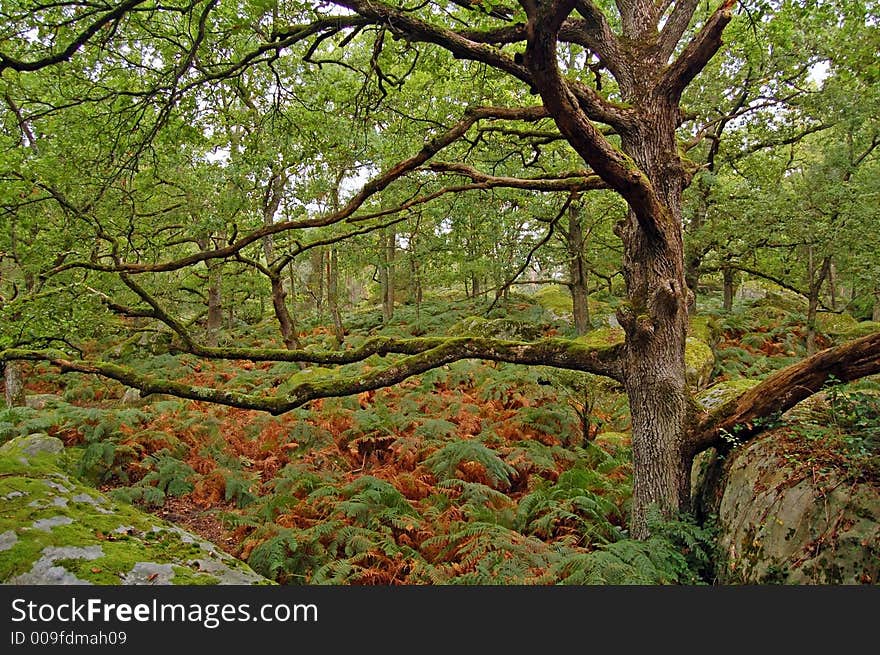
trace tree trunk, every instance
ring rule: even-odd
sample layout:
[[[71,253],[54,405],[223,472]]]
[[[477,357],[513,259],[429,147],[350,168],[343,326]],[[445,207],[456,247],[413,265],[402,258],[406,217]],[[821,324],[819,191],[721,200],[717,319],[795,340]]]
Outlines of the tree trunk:
[[[207,298],[208,311],[206,327],[207,331],[206,340],[208,346],[213,347],[217,346],[219,338],[219,332],[223,322],[223,311],[221,297],[221,286],[222,278],[220,272],[220,268],[215,261],[208,260],[208,300]]]
[[[687,290],[684,274],[684,255],[681,225],[681,201],[683,179],[675,141],[676,108],[655,101],[654,113],[643,115],[639,127],[622,137],[623,148],[646,173],[663,200],[670,215],[656,217],[661,234],[650,235],[640,224],[632,210],[618,230],[624,245],[624,271],[629,307],[617,315],[626,332],[625,383],[632,419],[632,442],[634,471],[631,528],[633,537],[644,538],[648,535],[647,519],[650,506],[656,506],[665,517],[689,508],[691,457],[684,452],[684,436],[688,418],[684,352],[688,325]]]
[[[270,276],[273,307],[285,347],[289,350],[298,349],[301,347],[296,331],[295,323],[288,309],[286,298],[287,296],[280,273],[271,277]]]
[[[817,336],[816,321],[822,285],[829,274],[831,263],[830,257],[824,257],[818,271],[814,268],[813,251],[812,246],[808,246],[808,253],[808,304],[806,345],[807,353],[811,355],[817,351],[816,336]]]
[[[722,271],[723,281],[723,310],[729,312],[732,310],[735,293],[735,287],[734,283],[735,277],[735,271],[728,267],[724,267]]]
[[[323,308],[323,302],[325,297],[324,288],[324,248],[315,248],[311,250],[310,259],[311,271],[308,280],[308,284],[309,292],[314,299],[316,312],[321,319]]]
[[[5,402],[8,407],[25,406],[25,389],[23,381],[22,368],[23,364],[18,361],[7,361],[5,364],[4,378],[5,384]]]
[[[383,322],[387,323],[392,320],[394,313],[395,292],[394,285],[394,266],[396,239],[396,233],[390,229],[380,237],[381,255],[380,277],[382,300]]]
[[[338,251],[335,247],[331,248],[327,262],[327,296],[328,306],[334,325],[334,333],[337,346],[342,344],[344,340],[344,330],[339,308],[338,293],[339,286],[338,265]]]
[[[578,212],[573,203],[569,206],[568,227],[566,238],[569,261],[569,282],[568,287],[572,297],[573,307],[573,321],[576,334],[581,335],[586,334],[590,328],[590,319],[588,301],[588,282],[586,262],[584,256],[584,235]]]
[[[880,322],[880,289],[878,289],[873,292],[874,300],[872,315],[872,320],[876,322]]]

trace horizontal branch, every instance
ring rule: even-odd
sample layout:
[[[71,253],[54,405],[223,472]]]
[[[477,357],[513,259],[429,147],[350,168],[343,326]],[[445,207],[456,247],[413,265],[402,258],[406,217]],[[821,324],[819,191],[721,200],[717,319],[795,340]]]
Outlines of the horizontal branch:
[[[482,172],[471,166],[459,163],[436,162],[429,165],[429,169],[435,172],[454,173],[464,176],[478,183],[489,183],[494,187],[498,187],[549,192],[556,192],[560,191],[577,192],[609,188],[606,183],[597,175],[586,171],[580,171],[561,174],[557,177],[519,178],[492,176]]]
[[[71,360],[62,351],[13,349],[0,351],[0,361],[44,361],[59,367],[62,373],[72,372],[99,375],[138,389],[147,394],[154,393],[242,408],[281,414],[320,398],[346,396],[391,386],[435,368],[463,359],[476,359],[530,365],[542,365],[603,375],[620,381],[622,374],[621,360],[622,344],[599,347],[589,347],[582,343],[563,339],[549,339],[532,343],[469,337],[401,340],[382,339],[368,347],[359,348],[359,357],[373,349],[377,354],[408,351],[415,352],[382,368],[351,376],[322,377],[297,384],[284,395],[262,396],[234,391],[194,385],[138,373],[132,369],[103,361]],[[314,361],[331,359],[329,352],[325,358],[306,351],[279,351],[280,357],[271,357],[272,361],[291,360]],[[241,354],[241,349],[226,349],[226,355]],[[253,351],[248,359],[259,360],[261,352]],[[224,349],[205,349],[218,352]]]

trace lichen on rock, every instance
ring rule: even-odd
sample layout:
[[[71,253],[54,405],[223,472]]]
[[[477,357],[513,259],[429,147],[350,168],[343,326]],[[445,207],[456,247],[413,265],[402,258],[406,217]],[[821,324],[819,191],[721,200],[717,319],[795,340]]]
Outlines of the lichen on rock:
[[[0,498],[4,498],[4,510],[0,517],[0,582],[10,584],[263,584],[270,583],[242,562],[223,552],[213,544],[129,505],[112,500],[100,492],[71,477],[62,470],[63,443],[47,435],[31,435],[14,439],[0,447]]]

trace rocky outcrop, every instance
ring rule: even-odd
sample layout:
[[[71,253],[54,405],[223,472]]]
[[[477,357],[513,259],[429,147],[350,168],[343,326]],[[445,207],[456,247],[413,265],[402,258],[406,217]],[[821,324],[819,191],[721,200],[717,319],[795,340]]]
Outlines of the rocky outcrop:
[[[116,585],[156,584],[264,584],[269,582],[244,564],[203,539],[131,506],[116,502],[65,472],[63,464],[66,454],[60,440],[43,433],[16,438],[0,447],[0,501],[4,510],[0,514],[0,582],[7,584],[108,584]]]

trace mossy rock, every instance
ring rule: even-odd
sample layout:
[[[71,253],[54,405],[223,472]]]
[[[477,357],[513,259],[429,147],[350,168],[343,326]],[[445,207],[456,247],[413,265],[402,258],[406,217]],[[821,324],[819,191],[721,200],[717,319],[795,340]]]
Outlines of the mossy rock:
[[[802,295],[765,280],[748,280],[739,287],[736,295],[740,300],[753,301],[755,305],[776,307],[790,313],[806,313],[808,303],[806,298]]]
[[[686,378],[689,385],[696,388],[703,388],[709,381],[714,368],[715,360],[714,353],[708,344],[700,339],[693,337],[687,337],[685,352]]]
[[[816,316],[816,326],[819,331],[830,336],[835,336],[846,335],[858,328],[859,324],[857,320],[850,315],[845,313],[823,312],[818,312]]]
[[[533,299],[544,308],[552,312],[557,316],[571,316],[573,309],[573,303],[571,295],[567,287],[560,285],[545,285],[533,294]]]
[[[788,457],[780,442],[784,440],[773,430],[742,446],[734,449],[723,458],[700,462],[699,472],[714,469],[707,481],[694,484],[700,493],[702,511],[717,517],[719,557],[716,576],[720,584],[876,584],[880,578],[880,492],[876,484],[849,476],[844,467],[825,467],[820,471],[805,466],[796,458]]]
[[[720,382],[702,391],[696,396],[696,400],[701,404],[703,408],[710,411],[718,408],[733,400],[760,383],[760,380],[749,379],[745,378],[739,378]]]
[[[180,528],[123,503],[117,502],[67,474],[62,465],[65,456],[62,441],[44,434],[37,434],[12,439],[0,448],[0,498],[4,506],[0,518],[0,584],[178,584],[191,585],[214,584],[271,584],[242,562],[221,551],[218,547]]]
[[[707,344],[712,345],[717,343],[721,334],[721,327],[716,317],[705,315],[694,315],[690,317],[689,326],[689,335],[701,340]]]
[[[880,332],[880,322],[872,321],[868,320],[859,322],[843,335],[848,340],[862,337],[879,332]]]
[[[448,332],[449,336],[472,336],[476,337],[531,341],[541,338],[548,325],[543,325],[506,318],[487,319],[475,316],[470,316],[459,321],[449,328]]]
[[[619,327],[605,326],[590,331],[584,335],[577,337],[576,341],[584,344],[588,347],[602,347],[624,342],[625,334],[623,329]]]
[[[531,296],[532,300],[550,312],[556,317],[570,319],[573,313],[573,302],[571,294],[567,287],[560,285],[545,285]],[[609,323],[609,317],[614,317],[614,308],[611,303],[590,296],[587,301],[590,314],[594,321],[604,324]]]

